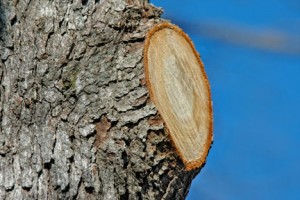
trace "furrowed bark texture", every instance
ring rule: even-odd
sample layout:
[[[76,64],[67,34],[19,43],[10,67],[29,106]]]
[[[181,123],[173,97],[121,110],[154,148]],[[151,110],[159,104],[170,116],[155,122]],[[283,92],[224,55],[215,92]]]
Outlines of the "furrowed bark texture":
[[[145,83],[142,56],[145,35],[152,25],[160,21],[160,10],[143,1],[123,0],[21,0],[0,0],[0,51],[1,55],[0,66],[0,199],[165,199],[184,199],[193,178],[200,170],[186,171],[164,130],[164,124],[149,96]]]

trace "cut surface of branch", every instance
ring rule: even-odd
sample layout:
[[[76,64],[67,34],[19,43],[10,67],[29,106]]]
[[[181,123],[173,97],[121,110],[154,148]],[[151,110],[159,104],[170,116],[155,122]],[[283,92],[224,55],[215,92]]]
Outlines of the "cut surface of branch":
[[[176,26],[168,23],[163,23],[153,27],[148,33],[146,40],[144,51],[144,61],[146,80],[151,99],[154,103],[162,117],[166,125],[168,133],[178,153],[185,165],[187,170],[190,170],[202,166],[206,159],[212,140],[212,108],[210,88],[203,64],[190,39],[183,31]]]

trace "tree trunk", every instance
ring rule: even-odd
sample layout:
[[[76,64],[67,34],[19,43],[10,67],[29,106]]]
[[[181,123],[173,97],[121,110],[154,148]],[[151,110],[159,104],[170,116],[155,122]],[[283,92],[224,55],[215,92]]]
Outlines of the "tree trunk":
[[[0,199],[173,199],[184,199],[194,176],[198,173],[199,169],[187,171],[166,134],[163,121],[160,117],[154,104],[150,100],[146,86],[142,56],[145,35],[152,26],[160,21],[161,10],[140,0],[0,0],[0,51],[1,55],[0,66]]]

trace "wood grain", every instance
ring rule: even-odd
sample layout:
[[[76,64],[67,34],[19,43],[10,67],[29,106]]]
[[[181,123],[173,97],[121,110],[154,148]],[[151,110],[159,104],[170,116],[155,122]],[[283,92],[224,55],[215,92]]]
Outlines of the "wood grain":
[[[203,64],[191,41],[183,31],[174,25],[167,23],[163,23],[156,26],[149,31],[145,44],[144,57],[145,72],[147,84],[151,98],[165,122],[170,137],[187,170],[190,170],[199,167],[204,163],[212,141],[212,107],[209,83],[204,68]]]

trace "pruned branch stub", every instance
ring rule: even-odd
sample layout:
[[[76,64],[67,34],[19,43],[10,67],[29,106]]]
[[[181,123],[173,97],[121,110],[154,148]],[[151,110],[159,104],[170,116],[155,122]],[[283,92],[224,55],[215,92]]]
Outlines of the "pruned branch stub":
[[[212,105],[210,87],[201,59],[189,37],[178,27],[169,23],[162,23],[155,26],[148,32],[144,49],[144,62],[146,81],[150,96],[162,117],[165,123],[167,131],[180,157],[184,163],[188,171],[201,166],[205,161],[212,142],[212,129],[213,125],[212,112]]]

